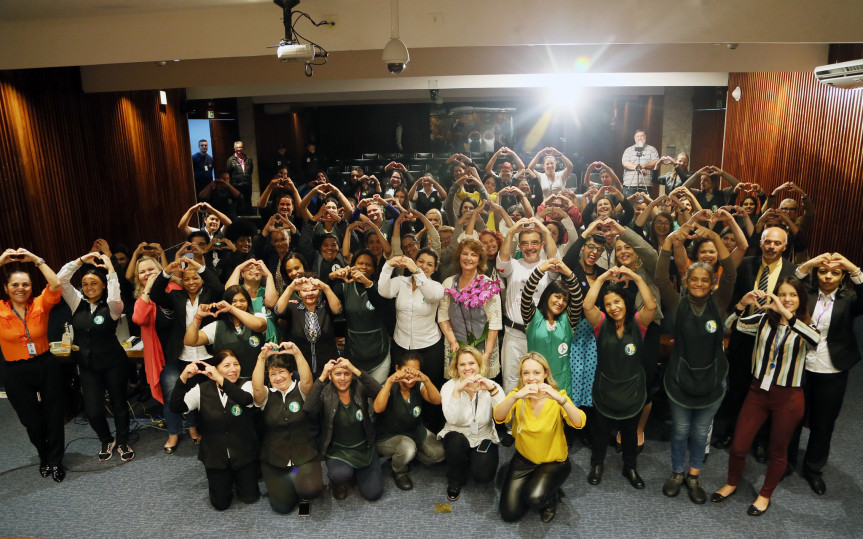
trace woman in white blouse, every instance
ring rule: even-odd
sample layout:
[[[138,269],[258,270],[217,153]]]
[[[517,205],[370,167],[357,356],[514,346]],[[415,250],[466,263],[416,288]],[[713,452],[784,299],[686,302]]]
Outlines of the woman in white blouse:
[[[448,366],[449,379],[441,389],[441,400],[446,423],[437,436],[443,440],[447,467],[447,497],[451,502],[460,498],[460,490],[471,475],[476,483],[489,483],[494,479],[498,462],[498,438],[493,417],[493,407],[503,401],[506,395],[499,385],[486,377],[487,367],[482,353],[472,346],[461,346]]]
[[[435,387],[440,387],[444,380],[443,366],[444,348],[444,341],[435,319],[439,304],[444,295],[444,287],[430,278],[438,266],[438,254],[428,247],[420,250],[415,261],[405,256],[393,256],[383,266],[378,284],[378,292],[384,298],[395,298],[397,315],[391,354],[396,359],[409,350],[421,355],[421,371],[427,375]],[[424,406],[423,414],[433,432],[443,425],[443,417],[439,406]],[[391,275],[396,267],[403,269],[411,275],[396,277]]]

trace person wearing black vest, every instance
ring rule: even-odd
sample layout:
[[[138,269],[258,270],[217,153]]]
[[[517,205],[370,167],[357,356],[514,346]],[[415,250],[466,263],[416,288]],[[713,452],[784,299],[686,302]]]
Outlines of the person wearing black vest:
[[[383,387],[374,400],[374,410],[378,416],[376,420],[377,434],[377,448],[381,455],[392,457],[393,478],[397,487],[402,490],[409,490],[414,487],[408,472],[408,464],[415,458],[423,464],[431,464],[443,461],[445,454],[442,442],[423,425],[421,416],[423,402],[438,406],[442,403],[440,393],[428,377],[420,369],[421,355],[414,351],[409,351],[396,358],[396,372],[388,377]]]
[[[342,302],[346,324],[345,354],[350,357],[359,369],[371,375],[379,383],[384,383],[390,370],[391,361],[390,352],[390,337],[387,329],[385,313],[389,312],[391,300],[381,297],[377,289],[377,283],[373,281],[375,270],[375,256],[369,249],[362,249],[353,256],[354,266],[340,269],[329,274],[336,295]],[[339,278],[344,282],[336,282]]]
[[[222,301],[212,304],[199,304],[194,319],[187,329],[184,338],[184,345],[189,346],[197,346],[212,345],[214,350],[230,349],[237,357],[241,366],[241,377],[250,378],[255,367],[257,356],[266,340],[265,333],[267,326],[266,318],[249,312],[251,301],[248,291],[238,284],[225,289]],[[216,322],[200,329],[203,319],[212,316],[218,317]]]
[[[323,367],[321,375],[315,382],[306,400],[306,412],[320,414],[320,431],[318,437],[318,446],[326,458],[329,482],[335,499],[344,499],[348,492],[348,482],[355,477],[358,490],[365,499],[372,501],[379,499],[383,492],[381,467],[375,445],[375,429],[370,416],[369,400],[377,396],[382,386],[369,375],[358,369],[346,358],[330,359]]]
[[[644,364],[644,336],[656,310],[656,302],[645,280],[637,273],[625,266],[611,267],[595,280],[584,300],[584,316],[593,327],[597,342],[597,366],[592,395],[595,410],[591,464],[588,483],[594,485],[600,484],[610,429],[615,425],[619,427],[623,452],[623,474],[635,489],[644,489],[644,482],[636,470],[637,456],[637,431],[640,414],[647,400],[647,383]],[[632,295],[628,293],[617,283],[628,280],[635,282],[643,300],[643,306],[636,312]]]
[[[250,408],[254,405],[251,382],[247,382],[241,387],[236,384],[240,373],[239,359],[229,350],[221,350],[209,359],[210,363],[198,362],[189,363],[180,375],[170,398],[170,408],[179,415],[194,410],[199,410],[199,423],[202,436],[198,457],[205,467],[208,481],[210,502],[219,511],[225,510],[231,505],[234,489],[240,501],[247,504],[256,502],[260,495],[257,480],[258,468],[257,464],[258,444]]]
[[[85,412],[90,423],[100,440],[101,448],[98,454],[100,461],[110,460],[115,446],[122,461],[132,460],[136,454],[128,444],[129,434],[129,409],[126,392],[127,388],[128,360],[125,351],[116,336],[117,323],[123,312],[123,303],[120,297],[119,279],[108,256],[93,252],[64,265],[58,274],[63,297],[72,312],[72,326],[74,333],[72,356],[78,365]],[[105,414],[105,395],[106,389],[110,398],[116,430],[116,439],[112,436]],[[80,292],[71,285],[71,277],[84,263],[89,265],[84,274]]]
[[[187,363],[195,361],[203,361],[211,356],[204,347],[188,347],[184,345],[184,339],[188,326],[192,324],[199,305],[218,302],[221,298],[224,288],[214,272],[193,259],[187,258],[179,258],[166,266],[156,278],[151,290],[151,298],[157,306],[173,313],[171,332],[166,340],[160,336],[166,364],[161,382],[163,388],[171,388],[167,393],[163,390],[163,398],[169,403],[177,378]],[[201,439],[195,425],[197,413],[186,415],[186,420],[189,425],[189,434],[195,445],[199,444]],[[165,290],[174,272],[180,274],[182,290]]]
[[[723,351],[724,317],[736,278],[736,268],[727,249],[715,232],[702,226],[697,227],[694,234],[715,244],[722,272],[717,288],[713,291],[714,273],[712,265],[702,262],[693,263],[687,268],[683,280],[684,292],[683,297],[675,291],[669,272],[672,248],[677,242],[683,242],[692,229],[688,224],[665,238],[657,264],[655,278],[666,312],[674,314],[674,346],[664,377],[664,388],[668,397],[672,424],[671,458],[672,474],[663,487],[664,496],[676,497],[685,481],[691,502],[698,504],[706,503],[707,498],[699,479],[713,418],[720,406],[725,393],[728,362]],[[690,450],[687,473],[685,462],[687,446]]]
[[[809,307],[813,322],[823,337],[816,348],[807,354],[803,387],[806,407],[806,417],[797,428],[789,445],[788,462],[790,469],[796,468],[802,424],[808,424],[810,433],[803,463],[803,476],[816,494],[823,495],[826,491],[826,485],[822,477],[822,470],[828,459],[833,431],[844,401],[849,371],[861,358],[854,330],[854,320],[863,313],[863,277],[860,267],[856,266],[839,253],[824,253],[802,264],[796,271],[797,277],[802,279],[809,275],[810,283],[815,285],[809,295]],[[842,286],[845,278],[849,274],[854,288]]]
[[[313,385],[313,375],[302,353],[294,343],[284,342],[279,345],[266,342],[258,356],[252,379],[253,394],[255,398],[255,404],[263,410],[263,419],[266,429],[262,444],[260,457],[262,474],[265,482],[271,507],[275,512],[283,514],[290,512],[302,500],[316,498],[323,489],[320,455],[310,427],[310,418],[305,409],[305,400]],[[299,375],[299,380],[294,380],[291,368]],[[265,378],[269,379],[270,387],[265,386]]]

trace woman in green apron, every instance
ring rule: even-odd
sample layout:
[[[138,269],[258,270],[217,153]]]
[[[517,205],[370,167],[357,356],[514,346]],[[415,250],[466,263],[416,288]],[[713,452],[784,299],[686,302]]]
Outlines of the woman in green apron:
[[[369,249],[361,249],[353,257],[354,265],[334,271],[330,275],[333,291],[342,302],[346,324],[345,355],[350,358],[356,367],[369,374],[379,383],[385,383],[390,370],[390,339],[385,321],[389,300],[378,294],[377,283],[372,280],[375,270],[375,256]]]
[[[559,258],[546,260],[537,267],[530,276],[522,292],[520,306],[523,319],[526,323],[526,333],[528,350],[539,353],[548,361],[552,376],[557,382],[559,388],[570,394],[572,380],[570,366],[570,352],[569,348],[574,328],[582,317],[582,296],[581,289],[572,270],[567,267]],[[564,285],[558,280],[551,281],[540,296],[538,308],[534,303],[533,299],[537,287],[544,274],[549,271],[559,273],[563,278]],[[535,316],[538,311],[542,316]]]
[[[267,322],[266,337],[266,342],[278,343],[276,324],[272,312],[279,296],[272,273],[261,260],[250,259],[237,266],[225,284],[225,288],[240,284],[240,280],[242,276],[242,286],[248,292],[251,302],[250,312],[264,316]]]
[[[655,280],[667,312],[674,312],[674,346],[664,377],[664,388],[668,397],[672,424],[671,456],[672,474],[663,487],[663,494],[669,497],[676,497],[685,482],[692,503],[703,504],[708,500],[699,479],[709,438],[709,428],[725,394],[725,378],[728,372],[728,363],[723,350],[723,323],[736,278],[736,267],[727,249],[716,232],[701,226],[696,227],[695,234],[704,242],[710,241],[715,245],[722,273],[715,291],[713,265],[703,262],[692,263],[686,270],[683,280],[685,290],[682,296],[674,290],[668,271],[673,246],[683,241],[692,231],[692,225],[686,224],[665,239],[657,264]],[[685,460],[687,447],[689,448],[688,473]]]
[[[644,482],[636,471],[637,453],[637,431],[640,413],[647,399],[646,376],[643,364],[644,336],[656,310],[656,303],[645,280],[637,273],[625,266],[613,267],[596,279],[584,300],[584,316],[593,326],[597,342],[597,366],[592,396],[596,412],[594,420],[591,470],[588,476],[588,484],[597,485],[601,480],[609,433],[613,426],[617,426],[621,435],[623,450],[623,474],[634,488],[644,489]],[[621,283],[633,280],[643,299],[643,306],[636,312],[633,295],[626,293]]]
[[[231,350],[240,362],[242,378],[251,378],[261,347],[265,341],[264,333],[267,327],[267,322],[263,317],[250,313],[251,300],[247,291],[238,284],[226,290],[222,302],[199,305],[194,319],[187,329],[184,339],[185,346],[213,345],[214,350]],[[216,322],[200,328],[201,320],[208,316],[219,316]]]

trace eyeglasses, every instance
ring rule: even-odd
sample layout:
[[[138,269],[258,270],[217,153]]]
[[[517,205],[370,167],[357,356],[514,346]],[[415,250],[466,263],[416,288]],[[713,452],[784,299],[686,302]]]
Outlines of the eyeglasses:
[[[528,246],[532,247],[536,247],[540,246],[542,242],[534,240],[535,241],[527,241],[519,242],[519,245],[523,247],[528,247]]]
[[[586,248],[588,252],[600,252],[602,249],[602,247],[598,245],[592,244],[586,244],[584,247]]]
[[[417,245],[418,242],[416,241],[411,241],[411,242],[403,244],[402,247],[403,250]]]
[[[787,213],[791,213],[797,211],[798,208],[796,207],[790,207],[792,208],[787,207],[785,208],[779,208],[779,211]]]
[[[670,226],[670,222],[662,221],[655,221],[655,226]]]

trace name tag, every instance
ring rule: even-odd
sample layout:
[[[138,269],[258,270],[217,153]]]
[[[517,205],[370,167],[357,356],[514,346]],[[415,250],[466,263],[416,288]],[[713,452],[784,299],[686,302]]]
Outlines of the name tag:
[[[27,348],[28,352],[31,356],[33,356],[37,355],[35,344],[31,342],[27,344]]]
[[[478,422],[475,420],[473,420],[470,425],[470,434],[474,435],[478,434]]]

